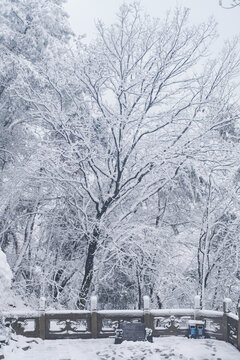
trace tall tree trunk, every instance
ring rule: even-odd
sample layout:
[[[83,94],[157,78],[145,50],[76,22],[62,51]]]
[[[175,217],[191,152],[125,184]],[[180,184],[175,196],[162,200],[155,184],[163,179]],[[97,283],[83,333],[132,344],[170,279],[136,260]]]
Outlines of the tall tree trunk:
[[[53,288],[53,301],[55,302],[59,301],[58,297],[63,291],[65,287],[69,282],[74,275],[75,273],[75,271],[73,271],[68,275],[62,278],[64,271],[63,269],[59,269],[53,278],[54,283]]]
[[[87,298],[92,281],[93,277],[94,263],[94,259],[96,251],[99,235],[100,235],[99,230],[96,226],[93,232],[93,237],[90,241],[88,248],[86,261],[85,264],[85,270],[83,279],[80,290],[79,295],[77,302],[77,306],[80,310],[85,308]]]
[[[158,309],[162,309],[162,303],[159,295],[158,294],[156,295],[157,301]]]
[[[13,273],[16,278],[16,276],[22,263],[23,259],[26,254],[31,242],[34,228],[35,225],[36,213],[40,204],[39,199],[37,199],[32,210],[31,208],[29,211],[32,214],[30,214],[26,224],[24,236],[24,240],[20,253],[16,262],[13,269]]]
[[[141,281],[140,276],[141,276],[137,268],[136,274],[137,280],[138,296],[138,308],[140,311],[142,304],[142,296]]]

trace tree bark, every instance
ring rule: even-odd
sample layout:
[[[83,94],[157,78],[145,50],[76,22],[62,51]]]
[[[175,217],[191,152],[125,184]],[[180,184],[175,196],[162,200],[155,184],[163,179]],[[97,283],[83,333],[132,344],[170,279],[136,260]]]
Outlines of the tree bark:
[[[96,226],[93,232],[93,237],[90,241],[88,248],[86,261],[85,264],[85,268],[84,277],[81,286],[78,299],[76,304],[79,309],[84,309],[85,307],[87,298],[92,281],[93,277],[94,263],[94,259],[96,251],[98,240],[100,234],[99,230]]]
[[[142,304],[142,293],[141,284],[139,271],[137,270],[136,274],[137,280],[138,296],[138,308],[140,311]]]

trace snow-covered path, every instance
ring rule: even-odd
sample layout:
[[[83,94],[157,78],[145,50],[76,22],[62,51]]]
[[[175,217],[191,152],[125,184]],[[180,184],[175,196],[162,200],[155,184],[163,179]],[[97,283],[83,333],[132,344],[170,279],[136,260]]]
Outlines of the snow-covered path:
[[[5,359],[8,360],[163,360],[163,359],[178,360],[240,360],[240,353],[232,346],[224,342],[209,339],[197,340],[175,337],[167,337],[165,338],[155,338],[153,344],[146,342],[124,342],[120,345],[114,345],[114,339],[78,340],[68,340],[42,341],[37,338],[38,344],[34,342],[28,343],[26,338],[20,338],[19,342],[11,343],[11,345],[5,348]],[[26,346],[31,346],[31,349],[23,350]]]

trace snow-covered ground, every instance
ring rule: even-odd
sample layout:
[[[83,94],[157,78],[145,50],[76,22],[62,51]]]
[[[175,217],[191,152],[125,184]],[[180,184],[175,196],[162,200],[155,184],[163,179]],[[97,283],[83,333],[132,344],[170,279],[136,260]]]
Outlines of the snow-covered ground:
[[[142,342],[124,342],[120,345],[114,345],[114,339],[78,340],[48,340],[44,341],[37,339],[37,343],[30,339],[18,337],[19,341],[14,343],[12,340],[10,346],[5,347],[5,359],[8,360],[146,360],[161,360],[165,359],[176,360],[240,360],[240,352],[229,344],[219,341],[206,339],[198,340],[176,337],[154,338],[154,343]],[[30,349],[25,349],[30,346]]]

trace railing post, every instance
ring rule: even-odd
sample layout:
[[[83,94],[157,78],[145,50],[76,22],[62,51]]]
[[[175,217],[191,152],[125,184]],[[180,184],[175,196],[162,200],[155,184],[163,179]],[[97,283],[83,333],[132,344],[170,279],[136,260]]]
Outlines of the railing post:
[[[92,338],[97,338],[98,336],[98,324],[97,307],[97,296],[91,296],[91,328]]]
[[[41,297],[40,299],[39,314],[39,334],[41,339],[45,340],[46,336],[46,320],[45,313],[46,305],[46,301],[45,297]]]
[[[154,328],[153,317],[150,312],[150,297],[148,296],[143,296],[144,312],[144,322],[147,328],[151,328],[153,332]]]
[[[227,298],[226,297],[223,301],[223,317],[222,322],[223,340],[227,342],[228,342],[229,338],[228,329],[228,315],[227,315],[231,310],[231,303],[232,303],[231,299]]]
[[[240,307],[239,305],[238,312],[238,330],[237,345],[240,352]]]
[[[194,298],[194,320],[196,320],[198,318],[199,314],[199,310],[201,309],[200,300],[200,295],[196,295]]]

